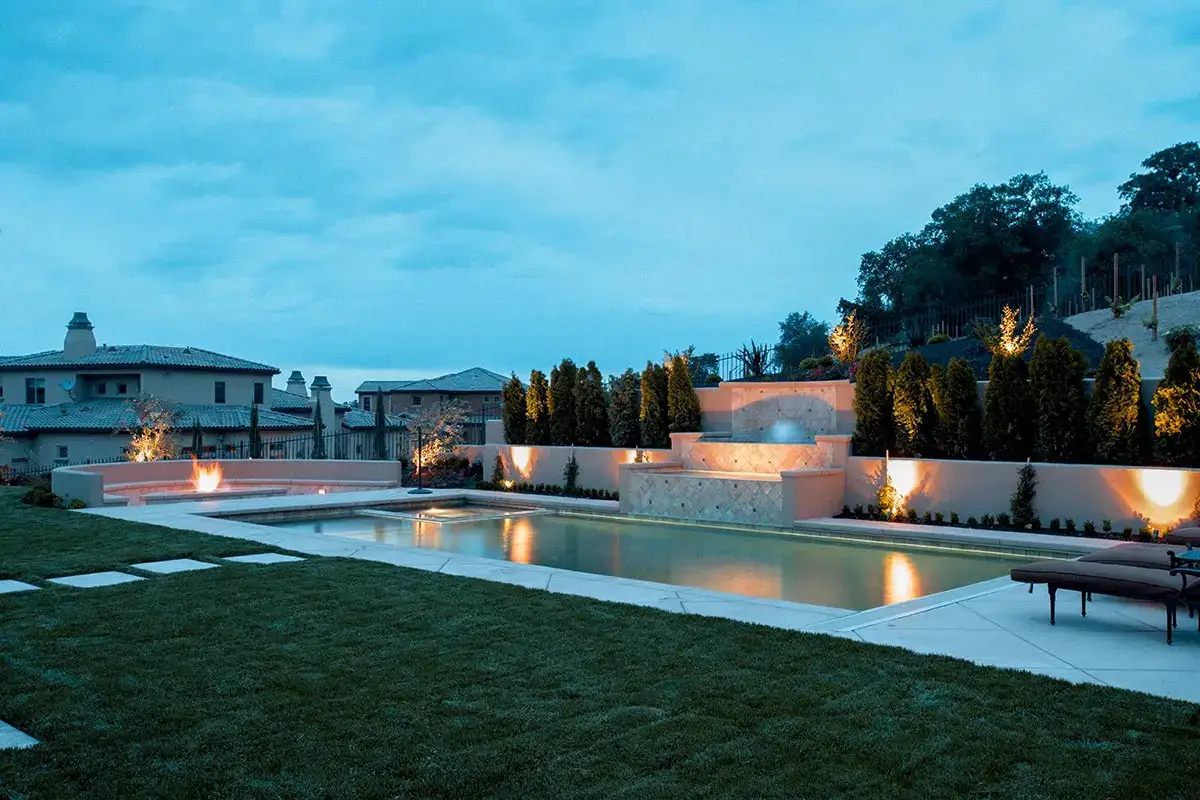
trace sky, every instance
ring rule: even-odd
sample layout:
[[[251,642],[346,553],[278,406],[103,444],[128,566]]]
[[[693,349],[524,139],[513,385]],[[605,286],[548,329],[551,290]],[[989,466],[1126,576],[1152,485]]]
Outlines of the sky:
[[[997,183],[1017,173],[1042,171],[1075,190],[1085,217],[1111,213],[1118,205],[1115,189],[1151,152],[1197,136],[1200,123],[1200,20],[1195,1],[1013,0],[1006,2],[843,0],[640,0],[441,0],[437,3],[273,0],[63,0],[0,5],[0,355],[59,348],[72,311],[88,311],[101,343],[193,345],[279,366],[328,376],[341,400],[362,380],[426,377],[478,365],[503,373],[548,367],[567,356],[613,374],[682,347],[728,353],[749,340],[774,341],[786,313],[806,310],[829,320],[840,297],[854,297],[858,256],[927,221],[930,211],[978,182]]]

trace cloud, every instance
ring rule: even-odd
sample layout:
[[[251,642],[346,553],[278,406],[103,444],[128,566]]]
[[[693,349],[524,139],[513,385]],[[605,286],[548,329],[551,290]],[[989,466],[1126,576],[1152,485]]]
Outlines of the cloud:
[[[419,374],[475,365],[524,372],[568,355],[614,372],[683,345],[728,352],[747,339],[774,339],[777,321],[795,309],[829,317],[839,296],[852,296],[858,255],[925,221],[932,209],[973,184],[1040,169],[1073,187],[1089,217],[1116,207],[1115,188],[1151,151],[1194,136],[1192,75],[1200,74],[1200,36],[1183,35],[1191,9],[1185,0],[1132,8],[1116,2],[1023,1],[975,12],[948,0],[920,4],[812,3],[741,6],[673,0],[601,4],[445,2],[419,13],[403,4],[245,3],[177,2],[150,4],[22,4],[0,31],[9,79],[0,84],[0,267],[12,309],[0,349],[13,353],[53,347],[70,312],[86,308],[108,341],[190,343],[280,364]]]

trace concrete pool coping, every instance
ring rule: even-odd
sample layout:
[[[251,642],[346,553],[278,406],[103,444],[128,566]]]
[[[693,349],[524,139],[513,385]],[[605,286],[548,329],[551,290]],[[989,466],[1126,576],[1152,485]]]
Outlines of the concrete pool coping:
[[[304,554],[355,558],[451,575],[508,583],[530,588],[681,613],[717,617],[869,643],[898,646],[918,653],[947,655],[983,665],[1033,672],[1074,682],[1107,684],[1200,703],[1200,638],[1182,626],[1172,647],[1163,642],[1162,609],[1096,596],[1085,619],[1061,610],[1057,627],[1049,626],[1044,593],[1026,594],[1026,587],[1001,577],[879,608],[857,611],[531,565],[305,533],[296,533],[226,518],[221,514],[284,512],[437,501],[477,500],[490,505],[533,506],[595,514],[616,515],[616,502],[465,490],[436,490],[426,495],[410,496],[404,488],[336,495],[306,495],[82,510],[78,512],[254,541]],[[1028,548],[1030,536],[1063,539],[1041,534],[965,531],[971,537]],[[855,533],[843,520],[806,521],[831,534]],[[1067,543],[1111,546],[1120,542],[1071,539]],[[931,531],[941,539],[951,531],[939,527]]]

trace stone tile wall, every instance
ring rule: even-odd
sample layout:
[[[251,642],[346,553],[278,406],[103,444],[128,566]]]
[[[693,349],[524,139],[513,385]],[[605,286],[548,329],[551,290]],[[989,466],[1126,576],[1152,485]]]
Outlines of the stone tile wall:
[[[767,525],[782,525],[782,484],[780,480],[732,478],[693,475],[686,472],[664,472],[643,471],[629,474],[629,496],[622,495],[622,511],[636,515],[691,520]]]
[[[821,434],[838,434],[838,388],[834,384],[826,383],[801,384],[787,383],[783,384],[734,384],[731,390],[731,425],[733,438],[745,440],[761,440],[764,430],[781,421],[794,423],[806,433],[808,438]]]
[[[767,474],[777,475],[781,471],[824,468],[831,466],[832,453],[829,444],[768,444],[748,442],[697,441],[692,442],[682,441],[678,443],[679,457],[685,469],[691,470]]]

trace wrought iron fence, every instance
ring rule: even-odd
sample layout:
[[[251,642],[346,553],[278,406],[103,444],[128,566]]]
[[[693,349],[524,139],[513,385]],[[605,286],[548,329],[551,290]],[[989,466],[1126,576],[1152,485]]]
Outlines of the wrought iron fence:
[[[486,443],[486,421],[501,419],[501,404],[484,404],[479,412],[472,413],[467,415],[463,430],[463,445],[482,445]]]

